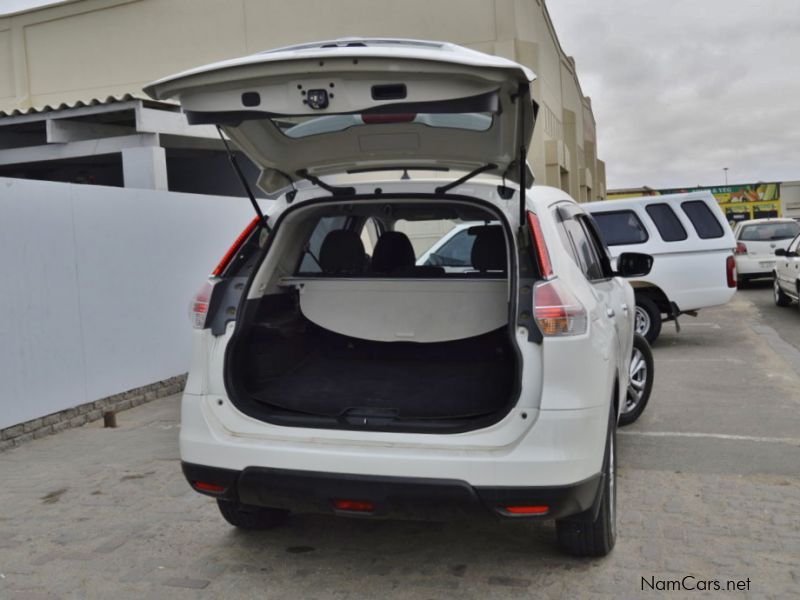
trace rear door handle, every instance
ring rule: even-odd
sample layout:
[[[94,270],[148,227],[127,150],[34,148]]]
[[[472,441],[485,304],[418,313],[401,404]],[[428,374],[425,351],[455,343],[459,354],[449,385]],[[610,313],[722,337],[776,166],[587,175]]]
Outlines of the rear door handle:
[[[625,303],[624,302],[621,306],[622,311],[625,313],[627,313],[629,309],[628,305]]]

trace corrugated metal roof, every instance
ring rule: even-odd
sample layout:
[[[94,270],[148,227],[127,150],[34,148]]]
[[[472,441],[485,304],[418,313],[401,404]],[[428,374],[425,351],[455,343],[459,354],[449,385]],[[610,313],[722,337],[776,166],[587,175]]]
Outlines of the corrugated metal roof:
[[[177,103],[169,102],[155,101],[143,95],[135,95],[126,93],[122,95],[112,95],[105,98],[92,98],[85,100],[79,100],[69,103],[64,102],[57,105],[46,104],[46,105],[32,107],[27,109],[0,110],[0,118],[34,114],[55,112],[63,110],[96,106],[103,106],[116,103],[120,103],[132,101],[139,101],[148,106],[167,108],[177,107]]]

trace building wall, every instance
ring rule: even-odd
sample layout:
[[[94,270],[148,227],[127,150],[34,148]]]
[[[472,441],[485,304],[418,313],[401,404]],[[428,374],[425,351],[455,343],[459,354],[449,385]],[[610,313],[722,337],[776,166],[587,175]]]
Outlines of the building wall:
[[[190,353],[189,301],[227,248],[252,217],[252,209],[247,199],[97,186],[0,178],[2,213],[0,220],[0,253],[13,259],[0,262],[3,292],[0,296],[0,429],[178,375],[187,370]]]
[[[0,19],[0,111],[11,112],[126,94],[141,95],[141,87],[154,79],[202,64],[290,44],[344,36],[386,36],[444,40],[514,59],[532,68],[539,77],[532,91],[542,106],[530,156],[538,182],[563,188],[578,200],[602,199],[605,193],[605,170],[599,165],[594,120],[590,100],[581,93],[574,62],[561,49],[543,0],[406,0],[399,2],[374,0],[132,0],[77,0]]]

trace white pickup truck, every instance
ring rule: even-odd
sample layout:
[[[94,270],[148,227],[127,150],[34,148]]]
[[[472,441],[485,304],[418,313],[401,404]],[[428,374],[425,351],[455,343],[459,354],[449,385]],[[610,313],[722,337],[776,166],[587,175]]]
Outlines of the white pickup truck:
[[[649,276],[629,279],[636,293],[636,330],[651,343],[659,336],[663,320],[675,320],[684,312],[694,316],[699,309],[727,303],[736,291],[737,280],[734,256],[736,242],[729,226],[713,195],[706,191],[692,193],[651,196],[587,203],[582,205],[595,219],[614,259],[624,252],[641,252],[654,256],[654,263]]]

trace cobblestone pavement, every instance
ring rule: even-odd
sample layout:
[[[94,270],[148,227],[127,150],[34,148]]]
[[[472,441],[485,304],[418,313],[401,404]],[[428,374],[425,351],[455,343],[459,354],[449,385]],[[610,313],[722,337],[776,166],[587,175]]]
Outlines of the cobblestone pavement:
[[[222,521],[212,500],[191,492],[180,474],[177,451],[178,397],[166,398],[119,414],[120,428],[111,431],[96,423],[31,442],[0,455],[0,598],[378,598],[637,598],[663,595],[642,587],[642,577],[657,583],[681,578],[750,580],[749,592],[711,593],[711,597],[781,598],[800,597],[800,378],[793,365],[795,357],[746,298],[739,294],[733,303],[684,322],[680,335],[668,325],[656,349],[657,385],[643,419],[620,434],[619,537],[614,554],[603,560],[578,560],[558,554],[552,525],[485,522],[443,524],[336,519],[314,516],[294,516],[286,527],[263,533],[238,533]],[[671,592],[666,597],[705,597],[699,592]]]

